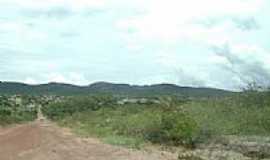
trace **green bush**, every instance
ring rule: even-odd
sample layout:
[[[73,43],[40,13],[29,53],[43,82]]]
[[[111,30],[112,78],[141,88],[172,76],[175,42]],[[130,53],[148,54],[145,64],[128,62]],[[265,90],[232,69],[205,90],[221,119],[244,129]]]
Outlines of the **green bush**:
[[[15,106],[0,106],[0,125],[6,125],[15,123],[19,123],[29,121],[31,121],[37,118],[37,110],[35,108],[31,109],[25,109],[25,107],[21,106],[13,107]]]
[[[37,117],[37,108],[32,97],[24,96],[0,96],[0,125],[7,125],[15,123],[19,123],[23,122],[32,121],[36,119]]]
[[[164,139],[170,141],[175,144],[193,145],[194,142],[197,136],[199,129],[197,124],[194,119],[193,119],[189,116],[187,114],[174,112],[172,113],[163,114],[161,126],[161,130],[163,133]]]

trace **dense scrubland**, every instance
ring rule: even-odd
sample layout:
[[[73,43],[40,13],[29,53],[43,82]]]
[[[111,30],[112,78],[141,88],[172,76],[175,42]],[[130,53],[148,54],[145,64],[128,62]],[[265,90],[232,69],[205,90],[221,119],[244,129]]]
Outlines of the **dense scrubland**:
[[[37,118],[37,114],[39,107],[45,106],[53,102],[57,102],[61,101],[61,97],[57,96],[39,96],[19,95],[0,95],[0,126],[4,126],[8,125],[21,123],[28,122],[35,120]]]
[[[164,143],[169,144],[190,144],[196,133],[197,129],[197,124],[188,114],[183,112],[176,104],[183,104],[182,100],[173,100],[176,105],[169,104],[147,102],[143,103],[134,103],[118,104],[116,99],[109,97],[74,97],[60,103],[53,103],[43,108],[43,111],[50,119],[55,120],[61,124],[75,129],[75,131],[83,135],[95,136],[103,138],[108,142],[123,145],[132,145],[132,147],[139,147],[144,142]]]
[[[70,97],[65,100],[45,106],[43,109],[44,114],[49,118],[57,122],[61,125],[73,128],[75,132],[85,136],[97,136],[110,143],[121,145],[125,145],[133,147],[139,147],[146,143],[154,143],[171,146],[175,146],[180,145],[193,148],[198,144],[206,142],[215,137],[226,135],[248,136],[255,135],[266,136],[270,134],[270,96],[269,92],[263,92],[255,90],[249,90],[244,92],[221,98],[209,98],[195,99],[179,97],[166,96],[149,98],[141,102],[132,101],[125,103],[120,103],[119,99],[109,96],[74,97]]]
[[[2,124],[2,126],[16,123],[20,123],[29,121],[33,121],[37,116],[37,106],[35,105],[34,104],[32,99],[27,97],[9,96],[0,96],[0,127]]]

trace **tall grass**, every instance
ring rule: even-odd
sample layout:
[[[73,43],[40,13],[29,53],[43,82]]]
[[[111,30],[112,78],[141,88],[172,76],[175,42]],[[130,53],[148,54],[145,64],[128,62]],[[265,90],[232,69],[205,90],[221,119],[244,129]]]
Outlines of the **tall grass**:
[[[202,134],[217,135],[270,135],[270,106],[259,107],[256,103],[252,105],[249,101],[247,106],[243,104],[247,103],[241,100],[240,103],[237,99],[231,98],[227,99],[217,100],[204,100],[200,101],[192,102],[184,106],[184,108],[193,118],[200,126]]]

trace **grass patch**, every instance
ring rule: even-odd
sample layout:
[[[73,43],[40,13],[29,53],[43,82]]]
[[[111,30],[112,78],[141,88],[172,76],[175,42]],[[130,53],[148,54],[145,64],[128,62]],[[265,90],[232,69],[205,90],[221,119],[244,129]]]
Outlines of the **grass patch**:
[[[232,100],[212,100],[192,102],[184,106],[184,109],[191,115],[201,128],[202,134],[221,135],[270,135],[270,126],[269,128],[270,122],[270,106],[258,107],[254,106],[244,107],[246,106],[239,107],[239,102],[234,102],[232,98]]]
[[[106,143],[114,145],[127,147],[130,148],[141,149],[143,146],[145,142],[144,141],[144,140],[137,138],[123,136],[111,135],[113,136],[108,136],[101,139]]]

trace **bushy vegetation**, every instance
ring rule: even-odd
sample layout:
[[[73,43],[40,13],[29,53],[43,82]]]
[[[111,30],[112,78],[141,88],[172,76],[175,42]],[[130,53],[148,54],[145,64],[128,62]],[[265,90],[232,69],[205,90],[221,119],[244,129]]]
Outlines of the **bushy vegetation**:
[[[13,96],[7,97],[9,96],[0,96],[0,125],[7,125],[15,123],[19,123],[29,121],[36,119],[37,113],[37,107],[30,103],[28,98],[24,97],[19,97]]]
[[[130,104],[119,105],[116,100],[111,97],[73,97],[75,98],[70,98],[65,101],[58,103],[54,103],[43,108],[44,113],[52,120],[56,120],[62,125],[74,128],[78,132],[83,135],[88,135],[101,137],[111,143],[117,143],[124,146],[127,143],[134,147],[138,147],[143,142],[148,142],[172,145],[176,145],[181,144],[188,145],[192,144],[198,133],[198,127],[196,123],[188,114],[183,112],[177,105],[173,105],[170,103],[182,103],[182,101],[178,101],[168,100],[168,103],[153,104],[149,103],[143,104],[130,103]]]
[[[47,105],[46,105],[42,108],[42,112],[49,118],[53,120],[57,120],[63,118],[74,115],[74,114],[91,110],[92,111],[99,110],[102,106],[111,107],[116,103],[110,96],[78,96],[74,97],[68,97],[64,100],[63,101],[53,102]]]
[[[43,111],[47,117],[58,122],[60,124],[74,129],[74,131],[84,136],[96,136],[101,138],[110,143],[135,147],[139,147],[141,144],[149,142],[154,143],[170,145],[182,145],[190,147],[194,147],[198,143],[203,143],[214,137],[226,135],[270,135],[270,96],[269,92],[256,90],[248,90],[230,97],[193,99],[185,99],[178,97],[163,97],[155,98],[159,103],[131,103],[119,104],[116,98],[108,96],[74,97],[70,97],[65,100],[48,105],[43,107]]]
[[[266,90],[258,90],[253,88],[253,89],[244,90],[244,91],[232,97],[226,97],[217,99],[213,99],[195,100],[183,106],[184,110],[190,114],[200,127],[200,132],[198,140],[200,142],[205,142],[210,141],[212,137],[216,138],[222,136],[230,135],[241,136],[269,136],[270,134],[270,92]]]

